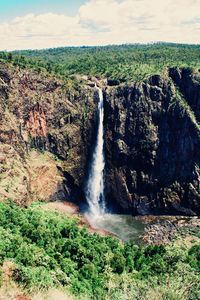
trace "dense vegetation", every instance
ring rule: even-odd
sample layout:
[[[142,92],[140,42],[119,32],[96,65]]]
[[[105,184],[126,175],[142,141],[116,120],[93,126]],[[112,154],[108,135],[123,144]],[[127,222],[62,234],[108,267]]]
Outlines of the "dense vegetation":
[[[200,247],[196,245],[189,248],[178,246],[138,246],[130,242],[124,244],[112,237],[102,237],[96,234],[91,235],[86,228],[79,228],[76,220],[53,212],[47,212],[37,205],[32,206],[27,209],[20,208],[11,202],[5,203],[0,202],[0,263],[2,267],[8,261],[12,262],[12,279],[25,289],[31,291],[63,286],[77,296],[86,295],[86,299],[171,299],[181,300],[186,299],[197,300],[200,296],[198,271],[200,266],[199,261]]]
[[[126,45],[116,46],[94,47],[73,47],[39,50],[16,51],[11,53],[5,52],[0,52],[0,59],[3,60],[12,61],[13,63],[22,67],[32,67],[39,71],[47,70],[48,72],[53,73],[66,78],[67,77],[79,74],[82,75],[92,75],[94,76],[114,79],[118,79],[122,81],[127,80],[142,80],[152,74],[160,74],[168,67],[176,66],[198,68],[200,67],[200,45],[188,45],[157,43],[159,44],[147,45]]]

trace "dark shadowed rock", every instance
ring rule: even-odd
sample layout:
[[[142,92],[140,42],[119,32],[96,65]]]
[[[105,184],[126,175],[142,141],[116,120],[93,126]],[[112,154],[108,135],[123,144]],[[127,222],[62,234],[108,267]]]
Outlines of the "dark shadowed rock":
[[[110,86],[115,86],[120,84],[120,81],[118,80],[111,79],[107,79],[107,85]]]
[[[198,150],[200,146],[200,128],[199,124],[200,100],[200,78],[199,73],[194,73],[189,69],[169,69],[169,76],[162,77],[158,75],[153,76],[141,83],[134,83],[130,85],[122,85],[115,87],[108,87],[105,102],[105,116],[106,164],[105,181],[108,202],[118,209],[128,213],[137,214],[145,214],[152,213],[161,214],[165,213],[176,214],[192,215],[200,212],[200,155]]]

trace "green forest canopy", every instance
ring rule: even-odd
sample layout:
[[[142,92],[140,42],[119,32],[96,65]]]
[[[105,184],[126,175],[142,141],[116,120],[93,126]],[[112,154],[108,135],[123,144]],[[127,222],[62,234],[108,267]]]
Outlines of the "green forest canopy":
[[[37,50],[29,50],[9,52],[0,52],[0,59],[9,60],[22,67],[33,67],[39,71],[46,70],[51,73],[54,73],[65,78],[79,74],[113,79],[117,79],[122,81],[131,80],[142,80],[153,74],[160,74],[168,67],[176,66],[179,67],[183,67],[200,68],[200,45],[194,45],[162,43],[155,43],[157,44],[140,45],[142,44],[112,46],[84,47],[67,47],[51,49]]]
[[[0,286],[3,279],[2,272],[4,263],[13,262],[13,268],[12,278],[15,282],[26,290],[31,291],[44,290],[53,287],[61,287],[66,288],[76,295],[86,295],[86,299],[156,299],[152,296],[145,298],[150,290],[156,290],[164,296],[160,299],[182,300],[186,299],[195,300],[200,298],[199,263],[200,248],[197,244],[187,248],[183,245],[159,246],[138,246],[131,242],[123,243],[112,237],[102,237],[97,234],[90,234],[86,228],[78,226],[76,219],[67,217],[64,215],[42,209],[41,204],[37,203],[26,209],[19,207],[11,201],[6,203],[0,202]]]

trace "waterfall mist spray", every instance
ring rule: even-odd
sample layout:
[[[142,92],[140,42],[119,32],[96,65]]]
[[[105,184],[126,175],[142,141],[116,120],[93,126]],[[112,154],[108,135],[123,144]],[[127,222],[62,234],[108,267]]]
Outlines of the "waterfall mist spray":
[[[104,154],[104,130],[103,126],[104,116],[104,109],[103,94],[102,89],[97,87],[99,95],[98,112],[98,127],[96,144],[94,150],[92,158],[90,173],[86,187],[86,197],[89,207],[89,215],[94,218],[97,218],[105,213],[105,209],[104,186],[104,169],[105,165]]]

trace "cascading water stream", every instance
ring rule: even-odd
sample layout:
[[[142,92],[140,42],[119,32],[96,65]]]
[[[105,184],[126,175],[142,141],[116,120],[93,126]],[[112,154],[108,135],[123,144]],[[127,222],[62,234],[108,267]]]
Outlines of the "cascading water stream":
[[[125,241],[130,240],[138,241],[138,236],[143,235],[144,228],[143,224],[139,221],[134,219],[130,216],[111,214],[106,211],[104,193],[104,169],[105,165],[104,154],[104,129],[103,125],[104,121],[104,108],[103,93],[100,88],[96,87],[98,90],[99,95],[98,112],[98,124],[97,137],[91,162],[89,177],[86,186],[85,193],[89,208],[89,209],[85,216],[92,227],[101,230],[112,233],[117,236],[121,239]]]
[[[97,139],[92,159],[90,172],[88,180],[86,187],[86,197],[89,207],[89,216],[95,219],[104,214],[105,210],[104,187],[104,180],[103,176],[105,163],[104,158],[104,130],[103,126],[104,116],[104,110],[103,93],[101,89],[96,86],[98,90],[99,95],[98,112],[98,116],[99,120],[98,124]]]

